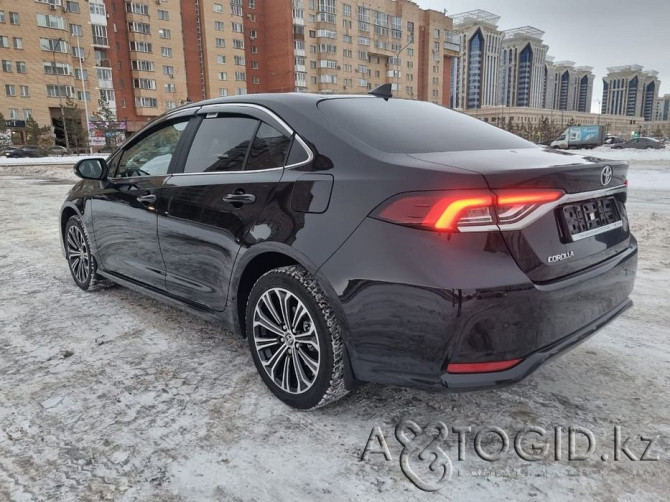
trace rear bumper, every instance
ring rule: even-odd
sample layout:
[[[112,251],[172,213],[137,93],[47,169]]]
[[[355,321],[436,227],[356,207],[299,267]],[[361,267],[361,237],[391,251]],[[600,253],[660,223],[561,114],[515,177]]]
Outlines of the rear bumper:
[[[432,389],[473,390],[516,382],[533,371],[547,359],[579,343],[629,307],[637,265],[637,243],[633,237],[624,251],[584,271],[543,284],[535,284],[518,268],[500,234],[465,233],[446,235],[419,231],[368,219],[342,247],[319,269],[319,276],[331,285],[346,325],[344,339],[354,376],[361,381]],[[504,361],[520,358],[524,360],[511,369],[494,373],[462,374],[446,373],[447,364]]]
[[[449,391],[470,391],[514,384],[525,378],[552,357],[559,355],[570,350],[590,337],[633,305],[632,300],[627,299],[608,313],[574,333],[526,356],[520,363],[507,370],[488,373],[456,374],[444,373],[441,378],[442,383]]]

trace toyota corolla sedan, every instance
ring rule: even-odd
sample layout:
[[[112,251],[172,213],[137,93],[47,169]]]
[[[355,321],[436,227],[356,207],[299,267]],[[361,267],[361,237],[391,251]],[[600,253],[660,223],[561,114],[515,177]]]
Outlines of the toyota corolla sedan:
[[[626,214],[627,164],[544,149],[481,121],[430,103],[371,96],[327,96],[303,94],[273,94],[224,98],[187,105],[155,119],[106,159],[82,159],[74,169],[82,180],[69,192],[60,216],[63,250],[76,285],[91,290],[98,280],[106,279],[215,320],[246,339],[260,377],[277,398],[298,409],[314,408],[336,400],[364,381],[454,391],[480,389],[518,382],[550,358],[576,345],[630,307],[637,260],[637,245]]]

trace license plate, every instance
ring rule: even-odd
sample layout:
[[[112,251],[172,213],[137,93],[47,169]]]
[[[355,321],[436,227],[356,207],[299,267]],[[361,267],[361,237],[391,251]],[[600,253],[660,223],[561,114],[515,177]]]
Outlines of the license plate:
[[[573,242],[597,235],[623,226],[623,224],[614,197],[606,197],[567,205],[562,208],[563,216],[570,237]]]

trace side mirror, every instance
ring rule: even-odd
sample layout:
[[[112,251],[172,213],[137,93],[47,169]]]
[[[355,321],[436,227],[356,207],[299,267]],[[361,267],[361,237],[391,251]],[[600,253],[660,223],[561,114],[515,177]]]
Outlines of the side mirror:
[[[108,173],[108,167],[104,158],[90,158],[81,160],[74,166],[74,173],[79,177],[83,179],[96,180],[102,180],[106,178]]]

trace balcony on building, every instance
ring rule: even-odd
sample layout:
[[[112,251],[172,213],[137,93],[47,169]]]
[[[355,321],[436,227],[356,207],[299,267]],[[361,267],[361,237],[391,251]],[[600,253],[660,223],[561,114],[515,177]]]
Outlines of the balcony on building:
[[[460,52],[461,46],[461,40],[460,36],[457,32],[450,30],[445,30],[444,50],[446,55],[454,57],[458,57]]]

